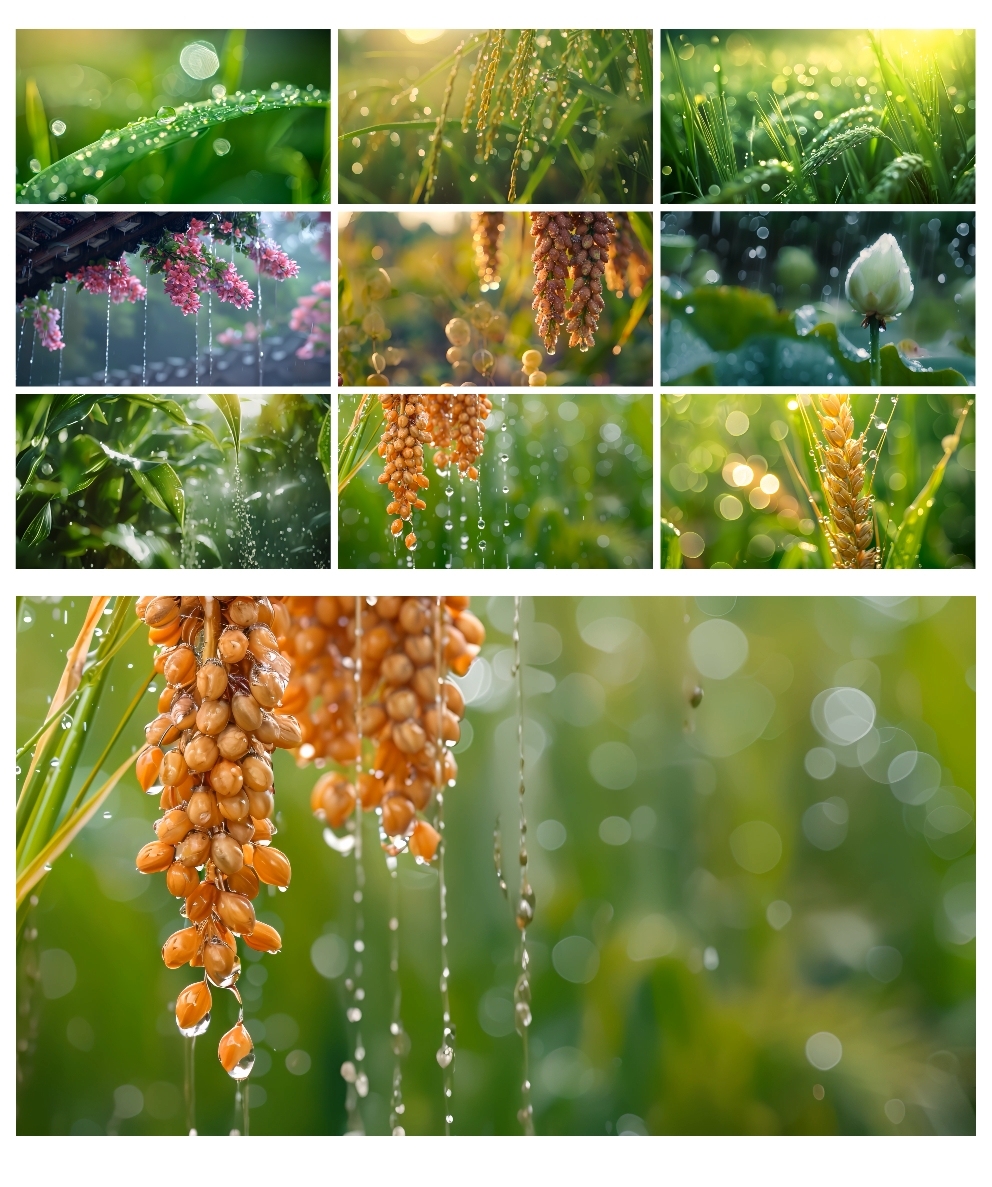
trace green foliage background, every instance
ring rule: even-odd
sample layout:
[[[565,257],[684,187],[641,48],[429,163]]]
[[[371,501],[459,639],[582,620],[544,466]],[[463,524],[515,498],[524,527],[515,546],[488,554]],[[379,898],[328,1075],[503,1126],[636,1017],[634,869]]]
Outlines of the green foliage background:
[[[811,492],[819,491],[800,414],[787,406],[796,397],[727,394],[662,397],[662,514],[683,532],[696,532],[707,544],[701,556],[688,561],[694,567],[823,567],[829,556],[805,493],[794,478],[782,448],[789,450]],[[966,397],[913,394],[900,395],[885,441],[872,487],[880,506],[882,541],[887,519],[895,530],[942,455],[942,439],[952,432]],[[975,560],[975,411],[972,407],[963,429],[960,447],[952,457],[929,515],[919,562],[921,568],[973,568]],[[774,503],[764,510],[751,506],[747,493],[724,482],[721,473],[729,453],[756,460],[760,471],[770,470],[798,506],[794,514],[782,516]],[[877,397],[866,393],[851,396],[857,433],[866,427]],[[717,504],[730,492],[743,504],[744,513],[734,521],[722,517]],[[735,410],[747,416],[748,426],[743,434],[731,435],[725,424]],[[876,414],[888,420],[891,397],[884,395]],[[874,448],[880,434],[872,429],[865,452]]]
[[[39,448],[43,453],[32,480],[17,491],[17,566],[31,568],[213,567],[328,568],[330,563],[330,501],[324,464],[318,454],[321,425],[329,414],[328,397],[291,394],[263,397],[257,404],[245,399],[238,450],[228,422],[209,396],[148,399],[173,408],[175,417],[135,395],[72,397],[66,394],[17,396],[17,457],[21,464]],[[134,461],[169,464],[183,491],[184,523],[149,499],[134,477]],[[52,408],[73,399],[79,402],[74,422],[49,436],[44,430]],[[38,538],[28,530],[47,501],[51,511],[51,530]],[[104,445],[124,457],[120,462],[108,461]],[[250,566],[248,536],[255,542],[255,566]],[[243,501],[238,499],[239,468]]]
[[[343,568],[403,566],[411,562],[417,567],[626,568],[651,566],[652,448],[651,396],[576,396],[574,400],[519,389],[508,395],[493,395],[478,483],[440,478],[430,460],[424,469],[431,483],[426,494],[427,510],[416,514],[414,524],[419,543],[412,555],[389,534],[388,493],[378,482],[383,463],[375,452],[339,497],[339,562]],[[346,433],[361,398],[341,396],[339,400],[339,441]],[[448,501],[444,494],[448,480],[454,495]],[[450,506],[452,530],[444,528]],[[509,493],[503,493],[504,471]]]
[[[973,599],[569,599],[523,601],[529,837],[535,891],[533,1073],[537,1132],[605,1134],[622,1128],[660,1133],[974,1133],[975,959],[974,929],[975,611]],[[168,1009],[186,977],[163,969],[157,947],[181,921],[158,876],[142,880],[132,865],[158,811],[129,775],[43,883],[19,957],[19,1133],[181,1133],[182,1042]],[[512,602],[496,598],[474,606],[490,630],[458,749],[461,776],[446,805],[452,1010],[456,1027],[454,1133],[516,1133],[521,1044],[510,1028],[516,927],[492,873],[492,829],[500,815],[512,887],[516,809],[516,719],[509,679]],[[339,954],[351,937],[352,864],[325,846],[307,803],[314,776],[276,755],[280,840],[295,868],[290,891],[258,902],[284,935],[283,954],[244,963],[247,1016],[269,1027],[251,1083],[255,1134],[341,1133],[345,1121],[340,1065],[347,1056],[341,983],[320,976],[309,959],[315,939]],[[413,1044],[403,1069],[408,1133],[439,1133],[442,1123],[437,885],[434,874],[400,862],[403,1019]],[[944,786],[922,807],[905,807],[840,747],[835,772],[823,782],[810,778],[803,763],[810,748],[828,748],[809,720],[812,698],[834,685],[859,686],[877,707],[876,727],[899,726],[942,765]],[[385,1133],[390,1078],[387,877],[368,820],[364,1034],[371,1091],[361,1108],[369,1132]],[[17,659],[17,737],[22,740],[40,723],[85,609],[81,600],[21,601]],[[234,1004],[218,991],[211,1030],[196,1045],[199,1132],[226,1133],[235,1123],[234,1086],[216,1063],[216,1041],[234,1018]],[[134,693],[151,652],[136,636],[116,663],[82,768]],[[734,830],[757,819],[781,838],[781,857],[766,874],[748,873],[735,859]],[[845,839],[829,851],[812,843],[809,810],[838,796],[850,811]],[[701,627],[710,639],[746,636],[747,658],[728,678],[699,677],[691,659],[725,665],[725,649],[699,648]],[[844,1054],[832,1071],[817,1071],[804,1055],[808,1038],[825,1030],[837,1036]],[[898,950],[902,971],[886,982],[869,973],[871,944]],[[156,700],[151,696],[108,761],[108,772],[136,745]],[[125,1084],[142,1092],[140,1114],[115,1117],[114,1092]],[[670,954],[642,961],[647,916]],[[308,1052],[311,1070],[296,1077],[284,1065],[289,1049]],[[765,915],[770,903],[789,903],[792,919],[776,931]],[[549,819],[565,827],[565,843],[552,852],[553,833]],[[698,681],[704,698],[694,711],[685,695]]]

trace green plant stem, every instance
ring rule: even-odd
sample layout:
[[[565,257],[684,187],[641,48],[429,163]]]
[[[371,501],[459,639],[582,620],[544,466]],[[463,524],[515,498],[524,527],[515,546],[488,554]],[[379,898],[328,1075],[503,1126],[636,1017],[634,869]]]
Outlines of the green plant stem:
[[[50,838],[68,795],[75,769],[85,743],[90,725],[97,712],[100,697],[111,665],[101,662],[94,676],[84,673],[81,683],[82,689],[68,730],[54,729],[47,740],[32,776],[33,785],[22,790],[17,823],[17,860],[19,868],[27,864]],[[97,660],[103,659],[115,649],[134,604],[133,596],[116,599],[111,621],[97,649]]]
[[[878,387],[882,386],[881,371],[881,363],[879,341],[880,328],[878,319],[872,315],[869,322],[870,358],[870,382],[872,387]]]

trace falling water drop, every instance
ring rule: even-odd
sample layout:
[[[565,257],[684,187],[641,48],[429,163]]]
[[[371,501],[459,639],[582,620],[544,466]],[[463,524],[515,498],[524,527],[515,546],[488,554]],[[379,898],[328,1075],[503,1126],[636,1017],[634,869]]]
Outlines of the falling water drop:
[[[148,321],[148,284],[150,273],[150,266],[147,258],[145,262],[146,274],[146,282],[145,286],[146,292],[144,299],[144,319],[143,334],[142,357],[142,386],[146,385],[147,359]]]
[[[240,564],[243,568],[258,568],[256,545],[252,530],[250,517],[245,496],[239,463],[236,458],[234,468],[234,494],[235,512],[239,526]]]
[[[65,341],[65,319],[68,285],[63,283],[62,303],[61,314],[61,330],[63,341]],[[63,363],[64,349],[58,352],[59,358],[59,362],[57,386],[61,386],[61,380]]]
[[[109,355],[110,333],[110,319],[111,297],[110,290],[108,285],[106,324],[105,374],[104,386],[109,385]],[[109,266],[108,268],[108,278],[109,276]]]
[[[256,263],[256,269],[258,296],[258,333],[257,346],[258,352],[259,386],[264,386],[264,357],[263,342],[264,322],[262,308],[262,276],[260,266],[261,253],[259,249],[258,253],[259,259]],[[256,241],[256,247],[260,249],[260,241]]]

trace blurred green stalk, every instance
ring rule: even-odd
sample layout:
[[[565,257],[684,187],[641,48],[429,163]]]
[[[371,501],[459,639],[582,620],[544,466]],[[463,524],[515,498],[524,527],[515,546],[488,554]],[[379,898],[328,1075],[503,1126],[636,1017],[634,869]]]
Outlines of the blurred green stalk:
[[[114,656],[141,624],[132,614],[136,598],[118,597],[95,652],[90,653],[90,642],[104,618],[109,597],[92,598],[82,629],[67,656],[67,664],[52,703],[52,711],[35,744],[35,749],[16,804],[16,857],[18,928],[20,932],[28,895],[134,761],[134,754],[88,798],[84,798],[145,692],[151,675],[143,682],[71,803],[69,797],[74,774],[90,735]]]

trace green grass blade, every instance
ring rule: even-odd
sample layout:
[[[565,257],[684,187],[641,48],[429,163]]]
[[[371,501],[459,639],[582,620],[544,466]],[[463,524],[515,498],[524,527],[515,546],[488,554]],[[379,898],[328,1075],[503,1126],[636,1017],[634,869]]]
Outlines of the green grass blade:
[[[212,99],[182,106],[171,115],[144,117],[120,129],[107,131],[100,139],[45,168],[20,189],[17,198],[18,203],[43,203],[67,200],[80,201],[85,195],[92,195],[120,175],[131,165],[144,157],[197,137],[206,137],[212,129],[231,121],[273,111],[281,112],[308,107],[326,107],[329,101],[328,93],[317,90],[308,91],[288,86],[282,90],[229,96],[221,100]]]
[[[25,117],[34,152],[34,156],[43,172],[51,165],[50,139],[46,113],[40,93],[34,78],[28,78],[25,85]]]
[[[916,567],[930,511],[934,503],[937,491],[942,483],[947,464],[960,443],[960,435],[971,405],[970,400],[959,417],[953,434],[943,439],[944,452],[923,488],[906,510],[894,541],[885,559],[885,568],[908,569]]]
[[[679,529],[667,519],[661,518],[661,539],[660,543],[661,555],[661,569],[677,569],[682,567],[682,555]]]
[[[246,29],[230,30],[227,35],[222,53],[220,81],[228,94],[234,94],[239,88],[242,75],[245,52]]]
[[[561,147],[582,111],[587,107],[587,98],[579,95],[572,103],[558,127],[554,136],[548,145],[541,161],[531,174],[522,195],[518,200],[520,204],[526,204],[531,202],[538,185],[555,161],[557,150]]]

